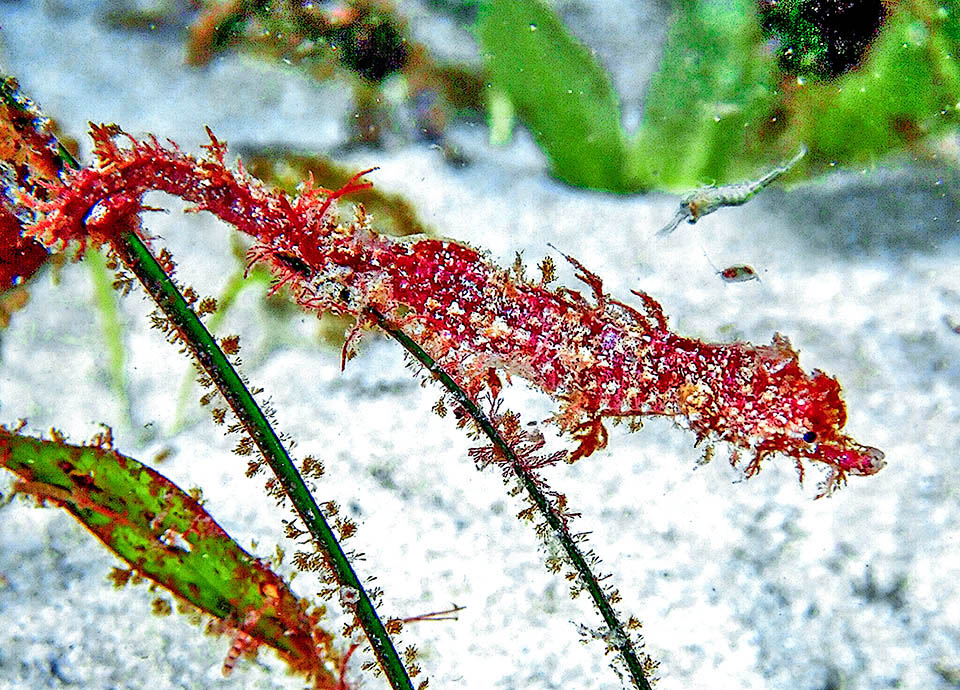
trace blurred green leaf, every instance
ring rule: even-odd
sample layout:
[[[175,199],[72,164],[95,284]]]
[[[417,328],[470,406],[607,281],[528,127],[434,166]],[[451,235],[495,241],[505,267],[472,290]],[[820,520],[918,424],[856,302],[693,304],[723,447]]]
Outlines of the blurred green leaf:
[[[751,159],[779,160],[790,146],[772,156],[768,153],[745,155],[755,144],[758,126],[773,108],[775,96],[775,56],[763,51],[753,0],[681,0],[671,22],[660,66],[648,90],[643,120],[631,149],[630,177],[633,188],[689,188],[704,183],[723,183],[756,173],[754,166],[745,164]]]
[[[886,5],[887,16],[873,42],[863,41],[864,58],[837,77],[823,73],[832,51],[843,45],[840,28],[815,25],[816,12],[801,1],[778,4],[765,15],[766,37],[753,0],[677,0],[660,65],[647,92],[642,123],[630,141],[620,127],[619,105],[606,75],[588,51],[566,33],[557,17],[539,0],[483,0],[476,29],[485,53],[494,91],[506,94],[549,158],[552,174],[574,185],[617,192],[651,189],[690,189],[705,183],[722,184],[751,178],[806,144],[810,152],[798,170],[819,171],[832,164],[857,165],[898,151],[929,152],[928,139],[956,126],[960,109],[960,2],[956,0],[906,0]],[[823,37],[829,27],[832,44]]]
[[[623,178],[624,140],[620,123],[620,105],[608,76],[588,50],[568,33],[554,13],[540,0],[485,0],[480,6],[475,30],[482,47],[493,88],[508,96],[519,116],[527,125],[549,158],[551,173],[571,185],[613,191],[629,191]]]

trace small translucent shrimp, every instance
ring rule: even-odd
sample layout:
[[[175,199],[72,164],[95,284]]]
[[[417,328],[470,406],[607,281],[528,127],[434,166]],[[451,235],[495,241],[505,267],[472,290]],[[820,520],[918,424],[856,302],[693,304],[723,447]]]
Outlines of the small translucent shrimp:
[[[736,283],[754,280],[759,280],[759,276],[751,266],[744,264],[737,264],[717,271],[717,273],[725,283]]]
[[[760,279],[759,275],[753,267],[747,264],[734,264],[720,270],[713,262],[704,249],[703,251],[704,256],[717,275],[726,283],[737,283]]]
[[[657,236],[664,236],[673,232],[684,219],[692,225],[703,217],[723,207],[743,205],[782,175],[792,169],[806,154],[808,150],[802,143],[799,150],[793,158],[781,165],[774,168],[758,179],[746,182],[727,185],[718,187],[711,185],[700,188],[683,199],[678,210],[671,221],[657,232]]]

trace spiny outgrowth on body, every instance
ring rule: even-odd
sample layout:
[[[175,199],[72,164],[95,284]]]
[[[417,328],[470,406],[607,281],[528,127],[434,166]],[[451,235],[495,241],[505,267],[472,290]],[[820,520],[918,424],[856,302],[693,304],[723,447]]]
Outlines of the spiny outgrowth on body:
[[[47,259],[47,250],[35,241],[21,235],[22,224],[31,214],[18,217],[11,208],[15,189],[26,189],[37,198],[46,198],[43,186],[58,182],[60,163],[56,139],[53,135],[51,123],[39,112],[34,103],[21,94],[15,78],[7,77],[0,80],[0,197],[3,201],[0,205],[0,293],[29,279]]]
[[[122,220],[142,210],[141,196],[157,189],[181,197],[256,238],[251,260],[267,262],[303,307],[320,312],[331,310],[357,318],[357,329],[374,325],[376,313],[414,340],[473,398],[500,382],[496,371],[528,380],[560,403],[552,421],[581,443],[570,459],[585,457],[606,444],[605,417],[669,416],[709,445],[722,440],[732,445],[734,462],[744,452],[752,456],[745,472],[751,477],[767,455],[786,454],[800,463],[805,458],[830,467],[823,494],[845,481],[847,474],[871,475],[884,466],[882,451],[860,444],[842,432],[847,416],[837,380],[818,371],[805,373],[786,337],[775,335],[771,345],[706,343],[672,333],[658,302],[644,292],[633,291],[640,303],[633,307],[606,294],[600,279],[571,257],[567,257],[592,293],[592,300],[569,288],[548,289],[549,277],[529,281],[513,270],[498,268],[471,246],[439,239],[393,239],[374,232],[361,206],[352,222],[341,223],[334,207],[338,198],[369,185],[356,177],[338,191],[319,189],[306,181],[295,198],[264,187],[240,170],[233,172],[224,164],[225,146],[211,134],[206,157],[198,160],[152,138],[142,142],[126,136],[129,146],[118,146],[119,127],[93,127],[97,165],[71,174],[52,202],[25,201],[46,216],[29,230],[49,247],[71,241],[100,243],[128,226]],[[348,337],[345,356],[354,341]]]

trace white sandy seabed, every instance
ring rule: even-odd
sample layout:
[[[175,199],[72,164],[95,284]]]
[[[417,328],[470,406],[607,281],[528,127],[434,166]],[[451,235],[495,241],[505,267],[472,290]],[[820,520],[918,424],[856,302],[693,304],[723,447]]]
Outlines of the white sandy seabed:
[[[790,337],[807,369],[822,368],[843,382],[851,435],[886,452],[889,465],[876,476],[856,479],[830,499],[814,501],[816,476],[799,487],[791,460],[774,459],[750,482],[721,459],[699,468],[691,434],[660,420],[633,434],[614,427],[607,450],[548,476],[566,495],[625,600],[621,607],[642,619],[649,652],[661,662],[662,690],[705,688],[809,690],[935,689],[960,686],[960,509],[958,409],[960,337],[946,323],[960,321],[960,245],[952,170],[904,166],[838,173],[790,191],[773,188],[747,206],[720,212],[661,241],[652,234],[673,212],[677,199],[666,195],[620,198],[568,189],[546,177],[542,157],[522,131],[507,149],[489,149],[483,126],[457,125],[450,134],[472,162],[465,168],[448,167],[436,150],[413,144],[343,156],[357,170],[378,164],[377,187],[405,195],[436,232],[486,248],[497,262],[509,262],[519,250],[532,268],[554,243],[603,277],[610,293],[629,301],[629,288],[642,288],[661,301],[675,331],[706,340],[768,342],[775,331]],[[432,688],[587,689],[620,687],[600,643],[580,644],[578,625],[599,625],[584,599],[570,600],[565,580],[545,572],[543,551],[495,472],[477,473],[466,455],[470,440],[430,410],[440,390],[421,387],[394,344],[372,336],[342,374],[336,350],[318,344],[313,316],[264,308],[260,286],[244,291],[221,331],[241,333],[246,375],[270,394],[281,427],[298,441],[297,453],[322,456],[329,474],[317,487],[320,500],[336,499],[361,526],[352,548],[367,554],[357,568],[384,588],[386,615],[413,615],[462,604],[459,621],[409,625],[402,640],[417,645]],[[173,455],[157,468],[184,487],[202,486],[209,510],[230,533],[265,556],[282,540],[279,512],[194,402],[186,406],[186,424],[174,431],[179,392],[190,366],[145,323],[149,305],[137,296],[120,302],[130,407],[111,389],[102,326],[86,264],[38,276],[28,305],[0,337],[0,420],[26,418],[37,433],[54,425],[79,442],[110,423],[121,451],[148,462],[165,448]],[[133,133],[154,132],[196,152],[206,123],[232,144],[282,142],[321,152],[343,142],[349,99],[342,84],[315,85],[295,74],[231,56],[203,70],[185,69],[176,36],[110,32],[89,15],[64,3],[0,3],[4,64],[65,131],[82,139],[87,120],[116,122]],[[117,561],[64,513],[16,501],[0,510],[0,688],[301,688],[269,653],[242,664],[228,681],[218,672],[229,641],[206,637],[182,619],[153,617],[146,587],[115,592],[105,577]],[[150,216],[150,229],[166,239],[180,265],[180,277],[203,294],[218,294],[235,267],[229,230],[208,217],[175,213]],[[510,402],[529,421],[549,416],[550,403],[515,380]],[[719,266],[749,262],[761,272],[762,281],[727,286],[716,276],[703,251]],[[611,1],[595,12],[598,22],[624,9]],[[305,596],[318,586],[302,575],[293,584]],[[383,681],[366,676],[363,687],[384,687]],[[590,34],[591,14],[579,18]]]

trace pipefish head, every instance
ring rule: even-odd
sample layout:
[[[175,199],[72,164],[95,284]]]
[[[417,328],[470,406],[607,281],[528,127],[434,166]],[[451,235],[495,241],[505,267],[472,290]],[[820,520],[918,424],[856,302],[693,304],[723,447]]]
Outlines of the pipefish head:
[[[801,427],[794,434],[794,455],[827,464],[833,468],[834,474],[841,478],[847,474],[866,476],[874,474],[885,466],[884,453],[878,449],[861,444],[842,431],[846,421],[846,407],[840,396],[840,386],[836,379],[816,370],[807,379],[806,385],[800,387],[800,395],[793,398]]]
[[[800,367],[796,353],[784,338],[775,338],[772,346],[765,348],[759,368],[761,374],[753,381],[753,387],[768,404],[760,406],[763,411],[756,427],[762,439],[755,446],[760,453],[776,452],[829,465],[833,471],[828,481],[828,490],[849,475],[871,476],[885,466],[883,451],[859,443],[842,431],[846,421],[846,408],[841,396],[841,387],[836,379],[815,369],[810,375]]]

